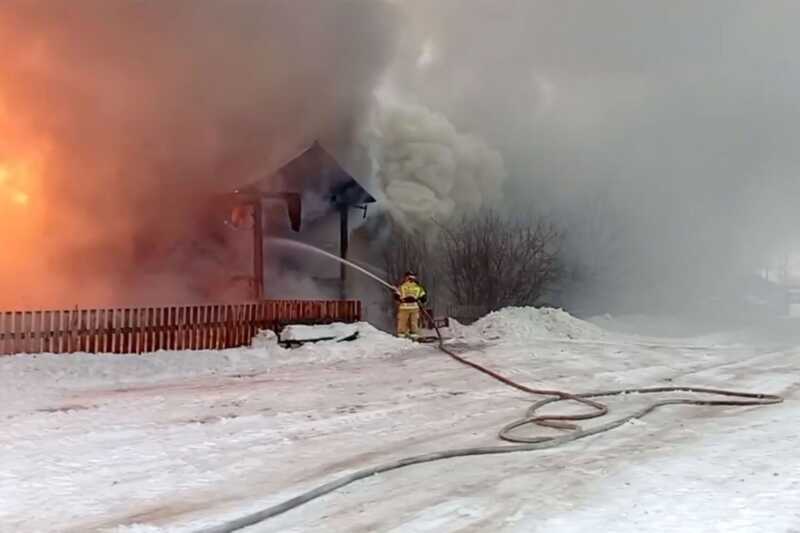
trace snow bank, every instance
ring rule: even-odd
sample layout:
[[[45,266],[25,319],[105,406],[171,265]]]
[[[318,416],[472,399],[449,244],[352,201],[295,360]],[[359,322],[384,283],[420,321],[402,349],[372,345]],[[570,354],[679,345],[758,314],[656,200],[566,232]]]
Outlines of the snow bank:
[[[471,333],[476,334],[485,339],[520,340],[539,338],[558,338],[595,340],[606,338],[607,334],[603,329],[590,323],[576,318],[561,309],[525,307],[509,307],[489,314],[467,328]]]
[[[0,382],[5,385],[0,394],[0,401],[11,396],[28,386],[45,387],[61,387],[74,383],[103,385],[207,376],[244,374],[266,371],[273,367],[299,363],[331,362],[352,359],[366,358],[401,352],[413,348],[414,344],[391,336],[366,323],[347,326],[349,331],[358,330],[359,337],[351,342],[326,341],[291,349],[279,347],[275,333],[263,332],[255,338],[252,347],[215,351],[164,351],[142,355],[88,354],[41,354],[0,357]],[[344,331],[344,325],[324,326],[318,333],[311,327],[304,328],[304,333],[318,337],[325,337],[333,330]]]

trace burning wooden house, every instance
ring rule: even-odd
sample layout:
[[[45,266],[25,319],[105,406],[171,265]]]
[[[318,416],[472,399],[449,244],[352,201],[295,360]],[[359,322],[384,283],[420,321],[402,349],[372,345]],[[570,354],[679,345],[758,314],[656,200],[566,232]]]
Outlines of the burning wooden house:
[[[350,243],[351,221],[355,215],[365,219],[369,205],[376,199],[318,143],[313,144],[274,172],[261,179],[238,188],[223,199],[231,212],[227,222],[235,228],[252,230],[252,276],[250,282],[252,297],[258,301],[265,295],[265,271],[269,269],[277,278],[296,271],[306,272],[315,284],[338,291],[340,298],[345,298],[347,291],[347,269],[342,265],[336,265],[328,260],[326,267],[314,270],[307,267],[314,257],[284,261],[283,265],[274,260],[265,262],[265,238],[272,236],[308,241],[329,251],[335,247],[339,257],[347,258]],[[336,235],[337,242],[332,244],[330,235]],[[285,258],[285,254],[278,253],[274,256]],[[306,267],[298,268],[301,263]]]

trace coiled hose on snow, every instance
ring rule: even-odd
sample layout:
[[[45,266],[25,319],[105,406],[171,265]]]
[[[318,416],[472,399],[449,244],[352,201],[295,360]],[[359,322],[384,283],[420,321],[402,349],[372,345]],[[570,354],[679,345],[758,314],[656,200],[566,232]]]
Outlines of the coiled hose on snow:
[[[548,397],[533,404],[524,417],[510,423],[500,430],[499,437],[513,445],[477,447],[447,450],[409,457],[360,470],[317,487],[276,505],[198,532],[203,533],[228,533],[245,528],[284,513],[355,482],[378,474],[409,466],[458,457],[512,453],[554,448],[570,442],[614,429],[632,420],[641,418],[662,406],[672,405],[721,406],[746,406],[765,405],[781,403],[784,399],[778,395],[743,392],[711,388],[677,387],[634,388],[574,394],[558,390],[536,389],[516,382],[490,369],[469,360],[449,349],[445,344],[439,328],[435,326],[439,350],[461,364],[468,366],[498,381],[523,392]],[[598,418],[609,413],[608,407],[594,399],[634,393],[641,394],[674,393],[680,392],[713,395],[721,398],[714,400],[706,400],[694,398],[672,399],[657,401],[625,417],[588,429],[580,429],[574,422]],[[589,408],[586,412],[568,415],[538,415],[538,410],[546,405],[562,401],[574,401]],[[514,430],[527,425],[535,425],[571,431],[559,436],[525,437],[514,434]],[[421,307],[423,314],[433,323],[431,316]]]

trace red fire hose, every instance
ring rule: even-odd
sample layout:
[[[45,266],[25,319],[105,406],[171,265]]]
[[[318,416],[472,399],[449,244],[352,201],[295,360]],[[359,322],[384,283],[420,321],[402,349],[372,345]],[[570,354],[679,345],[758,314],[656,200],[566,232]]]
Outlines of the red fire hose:
[[[226,533],[236,531],[284,513],[355,482],[374,475],[409,466],[457,457],[512,453],[554,448],[570,442],[614,429],[632,420],[641,418],[660,407],[672,405],[725,406],[747,406],[777,404],[784,400],[778,395],[743,392],[709,388],[682,387],[633,388],[575,394],[557,390],[537,389],[516,382],[490,369],[464,358],[446,347],[439,328],[434,324],[438,340],[438,349],[453,359],[513,388],[528,393],[548,397],[533,404],[528,410],[525,416],[508,424],[500,430],[498,437],[514,445],[478,447],[448,450],[410,457],[367,468],[331,481],[271,507],[198,532],[203,533]],[[609,410],[607,406],[594,400],[596,398],[617,396],[631,393],[644,394],[669,393],[682,392],[717,396],[721,399],[680,398],[657,401],[625,417],[588,429],[580,429],[574,422],[596,418],[608,414]],[[538,410],[545,405],[562,401],[571,401],[579,403],[589,408],[588,412],[570,415],[537,415]],[[525,425],[537,425],[571,431],[559,436],[526,437],[513,434],[515,430]],[[430,315],[421,307],[423,314],[432,322]]]

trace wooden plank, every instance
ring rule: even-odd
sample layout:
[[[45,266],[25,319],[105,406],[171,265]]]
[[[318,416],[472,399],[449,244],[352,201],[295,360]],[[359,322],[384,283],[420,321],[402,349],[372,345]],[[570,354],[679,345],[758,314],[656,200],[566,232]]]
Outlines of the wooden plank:
[[[184,331],[183,336],[183,349],[186,350],[191,349],[192,333],[192,327],[191,318],[192,306],[183,306],[183,327]]]
[[[226,306],[226,332],[227,340],[225,348],[233,348],[236,344],[236,306],[232,304]]]
[[[132,311],[132,319],[133,341],[133,350],[135,354],[141,354],[143,344],[142,340],[141,313],[141,308],[133,308]]]
[[[113,309],[106,309],[104,313],[105,332],[104,351],[107,353],[113,353],[113,338],[114,334],[113,321]]]
[[[216,346],[216,316],[215,312],[216,306],[210,304],[207,311],[208,330],[207,349],[214,349]]]
[[[9,332],[8,353],[13,354],[17,353],[17,313],[11,312],[9,314]]]
[[[194,346],[196,350],[202,349],[202,337],[203,327],[202,314],[203,306],[194,306],[194,321],[193,325],[194,331],[193,335],[194,341]]]
[[[231,320],[232,334],[232,347],[236,347],[240,346],[240,342],[241,306],[235,304],[231,306],[231,314],[232,322]]]
[[[223,349],[228,348],[230,344],[231,335],[230,328],[230,305],[226,304],[221,307],[221,334],[222,338],[221,347]]]
[[[8,353],[6,347],[8,339],[8,331],[6,319],[7,312],[0,312],[0,355],[5,355]]]
[[[184,322],[183,349],[186,350],[192,349],[192,338],[193,334],[192,319],[193,306],[183,306],[184,313],[183,318]]]
[[[203,305],[200,309],[200,319],[201,327],[199,339],[200,347],[201,349],[206,350],[209,348],[208,341],[208,316],[209,306]]]
[[[148,353],[152,352],[152,337],[153,329],[151,308],[144,308],[142,315],[142,326],[144,330],[143,335],[143,349],[144,353]]]
[[[31,350],[35,353],[41,353],[45,350],[42,349],[42,344],[44,337],[43,332],[42,315],[42,311],[34,311],[32,318],[32,327]]]
[[[81,352],[86,352],[86,342],[88,338],[87,331],[87,310],[83,309],[75,312],[76,320],[76,351]]]
[[[252,303],[248,303],[244,305],[243,313],[242,332],[242,345],[249,346],[251,342],[252,338],[251,330],[252,316]]]
[[[164,318],[166,310],[163,308],[157,308],[157,314],[156,323],[158,327],[158,333],[156,339],[156,350],[163,350],[165,346],[165,342],[166,334],[164,328],[165,323]]]
[[[123,329],[124,316],[123,309],[116,308],[118,309],[114,309],[114,353],[119,354],[124,353],[125,349],[124,342],[124,327]]]
[[[201,309],[201,315],[202,331],[200,339],[201,345],[203,350],[206,350],[210,348],[210,328],[209,330],[210,306],[208,305],[203,305]]]
[[[31,342],[32,328],[32,313],[26,310],[23,314],[22,345],[22,353],[32,353],[33,347]]]
[[[118,311],[119,315],[118,319],[119,337],[119,353],[123,354],[128,353],[129,349],[128,344],[129,338],[128,329],[128,321],[127,319],[128,313],[126,309],[119,309]]]
[[[211,304],[208,308],[208,340],[207,349],[215,349],[217,340],[216,331],[216,306]]]
[[[146,319],[146,308],[140,308],[137,312],[137,328],[139,332],[139,344],[136,352],[140,354],[147,353],[147,337],[148,331]]]
[[[231,312],[230,305],[226,304],[221,307],[221,334],[222,338],[221,347],[223,349],[230,347],[231,338],[230,323],[231,318],[230,316]]]
[[[148,317],[149,339],[148,343],[149,345],[149,350],[151,353],[157,350],[156,346],[158,333],[157,314],[157,308],[150,307],[148,313]]]
[[[107,332],[107,325],[105,321],[105,309],[97,309],[96,326],[96,353],[102,354],[106,353],[105,343],[107,339],[106,330]]]
[[[151,344],[151,337],[152,329],[150,308],[143,308],[140,317],[140,327],[143,329],[142,336],[143,353],[149,353],[152,351]]]
[[[127,326],[128,334],[128,350],[127,350],[129,354],[136,354],[136,327],[135,329],[136,322],[135,313],[137,312],[133,309],[127,309],[125,313],[125,321]]]
[[[174,307],[174,317],[175,339],[175,343],[173,349],[177,350],[181,349],[182,345],[182,335],[183,331],[182,320],[183,315],[181,307]]]
[[[209,331],[209,349],[216,349],[219,336],[218,335],[218,316],[217,312],[218,306],[216,305],[210,305],[209,308],[209,322],[210,326]]]
[[[205,328],[203,317],[205,306],[196,306],[195,341],[196,349],[203,349],[203,336]]]
[[[46,311],[45,313],[44,326],[48,333],[47,333],[45,349],[48,353],[57,353],[57,332],[56,311]]]
[[[98,331],[97,316],[97,310],[93,309],[91,310],[87,310],[86,315],[87,322],[86,323],[86,333],[87,331],[85,346],[85,351],[92,353],[98,353],[97,346],[97,335]]]
[[[2,312],[2,331],[3,335],[2,346],[2,354],[7,355],[13,353],[12,344],[13,314],[9,312]]]
[[[170,349],[174,350],[178,349],[179,343],[179,331],[180,329],[178,307],[171,307],[171,321],[170,319],[172,335]]]
[[[71,334],[71,349],[73,353],[80,351],[81,347],[80,345],[81,339],[81,321],[80,319],[81,311],[77,308],[73,310],[72,309],[70,326]]]
[[[165,322],[167,337],[166,342],[165,349],[170,350],[174,349],[176,345],[176,336],[174,327],[175,323],[175,309],[171,307],[166,308],[166,317]]]
[[[139,337],[138,322],[137,318],[138,314],[138,310],[134,308],[130,308],[128,316],[129,342],[128,354],[138,354],[138,345]]]
[[[239,307],[241,307],[240,311],[239,332],[240,336],[239,341],[239,346],[246,346],[249,342],[249,338],[247,334],[248,314],[249,304],[244,304]]]
[[[222,307],[218,304],[213,306],[213,314],[214,326],[213,330],[214,340],[213,339],[214,344],[212,345],[214,349],[221,349],[223,336],[221,325],[223,320],[223,314]]]
[[[131,315],[131,320],[130,324],[131,330],[131,352],[135,354],[141,354],[141,330],[139,322],[140,309],[136,308],[130,309]]]
[[[16,311],[13,318],[12,333],[12,344],[11,353],[15,354],[20,352],[21,341],[22,319],[22,313]]]
[[[71,311],[68,309],[62,309],[60,313],[60,327],[61,331],[60,335],[61,339],[60,348],[60,353],[65,354],[70,353],[71,343]]]
[[[119,342],[118,321],[118,309],[111,309],[110,312],[110,345],[109,349],[111,353],[118,353]]]
[[[117,340],[116,353],[122,354],[126,352],[127,348],[127,336],[125,332],[125,309],[117,309],[116,312],[117,317],[116,322],[116,332]]]
[[[246,306],[242,304],[236,305],[236,347],[239,347],[243,345],[243,329],[245,308]]]
[[[54,316],[54,312],[50,310],[44,313],[43,322],[43,327],[47,333],[46,333],[44,345],[44,351],[48,353],[54,353],[55,328],[53,320]]]
[[[3,312],[0,316],[0,329],[2,332],[2,341],[0,341],[0,353],[6,355],[10,353],[9,345],[10,341],[11,319],[10,321],[11,314],[7,312]]]
[[[196,306],[188,306],[186,310],[187,338],[187,342],[186,349],[195,349],[195,341],[196,323],[195,316]]]
[[[101,353],[108,353],[109,351],[110,336],[109,335],[109,324],[108,317],[109,309],[102,309],[99,314],[98,321],[99,319],[100,340],[100,344],[99,349]]]
[[[62,330],[63,326],[62,321],[62,313],[59,309],[53,312],[52,320],[54,335],[52,346],[52,352],[58,354],[62,353],[63,348],[63,341]]]
[[[200,323],[201,325],[199,335],[199,341],[200,349],[205,350],[209,348],[208,341],[208,314],[209,306],[203,305],[200,309]]]
[[[251,345],[253,337],[252,326],[253,328],[253,304],[247,303],[245,306],[245,310],[244,325],[243,329],[244,333],[244,344],[247,346]]]
[[[82,330],[83,334],[82,347],[82,352],[93,353],[92,344],[94,330],[93,332],[92,314],[91,310],[85,309],[87,310],[82,310]]]
[[[189,349],[196,350],[198,346],[198,338],[197,336],[199,327],[198,310],[198,306],[191,306],[189,309]]]
[[[63,309],[59,311],[59,353],[61,354],[68,353],[69,347],[69,338],[68,334],[69,328],[69,324],[68,311]]]
[[[101,321],[101,309],[95,309],[91,320],[92,324],[93,332],[93,344],[92,349],[94,354],[102,353],[102,335],[103,325]]]
[[[158,351],[160,348],[160,326],[159,322],[160,316],[160,308],[151,308],[151,319],[150,317],[152,331],[151,338],[151,351],[154,352]]]
[[[141,354],[146,352],[146,347],[145,343],[146,341],[145,310],[144,308],[136,308],[136,319],[137,341],[137,354]]]
[[[105,342],[104,349],[105,353],[114,353],[114,309],[106,309],[104,316],[104,325],[106,341]]]
[[[162,332],[161,345],[161,349],[165,350],[169,349],[170,342],[169,319],[169,307],[163,307],[161,313],[161,322]]]
[[[129,309],[119,309],[119,326],[120,338],[119,353],[130,353],[129,313]]]
[[[62,353],[71,353],[72,349],[73,340],[72,321],[72,310],[68,309],[64,309],[62,314],[63,316],[63,328],[64,326],[63,334],[64,338],[63,343],[63,349]]]
[[[185,345],[185,341],[184,337],[185,331],[185,309],[182,305],[176,308],[176,322],[177,326],[176,343],[175,349],[180,350],[184,349]]]
[[[257,334],[259,330],[258,325],[258,310],[259,304],[255,303],[250,305],[250,319],[248,331],[249,337],[249,342],[248,344],[252,346],[253,340]]]
[[[157,351],[158,337],[159,332],[158,319],[158,308],[150,308],[149,311],[149,319],[148,317],[150,335],[149,336],[149,345],[151,353]]]

